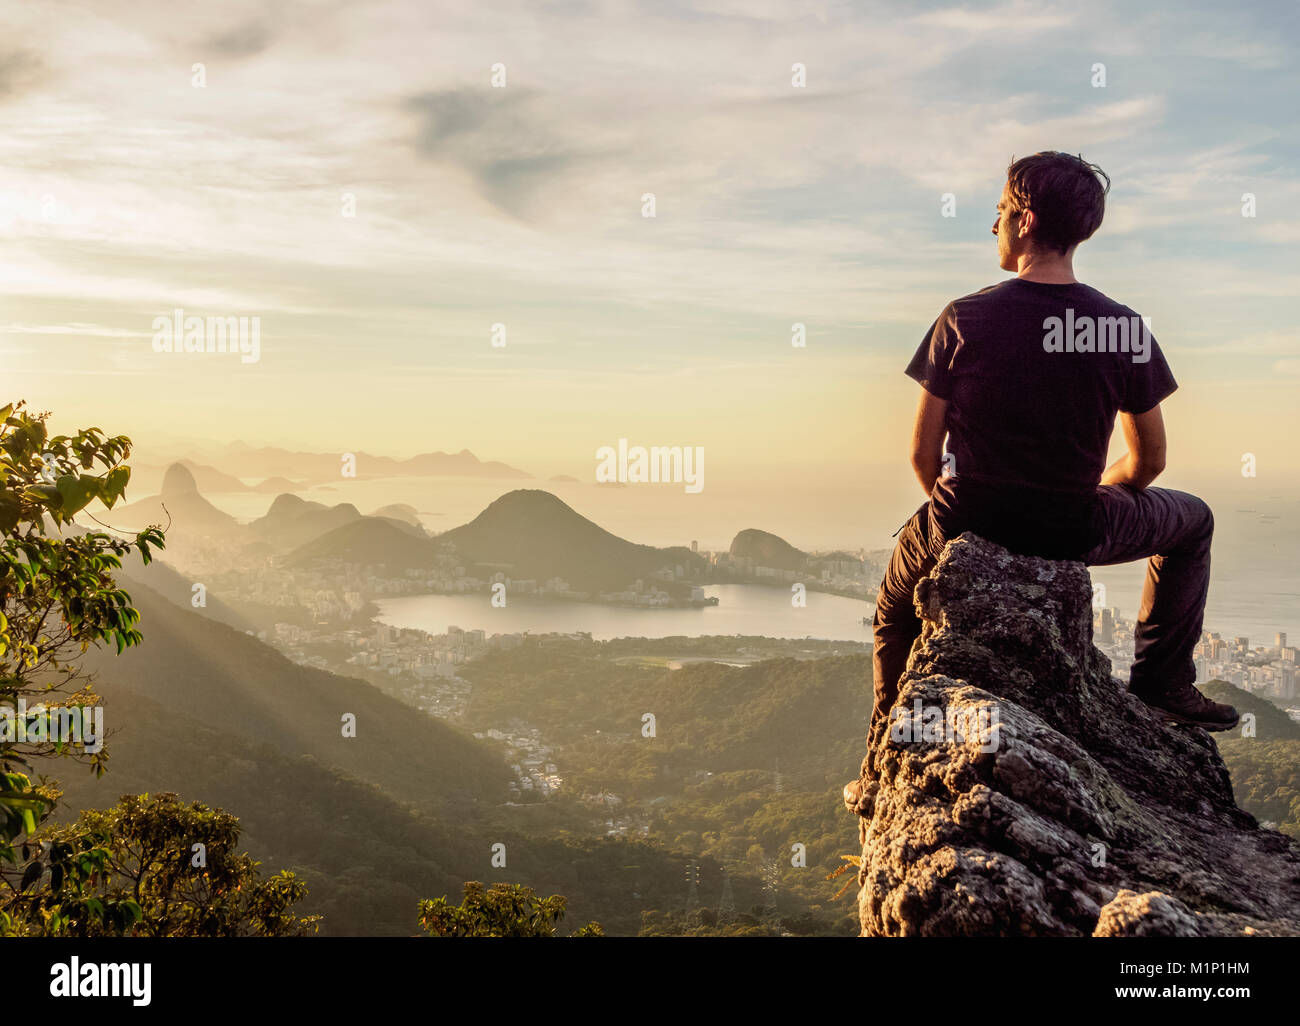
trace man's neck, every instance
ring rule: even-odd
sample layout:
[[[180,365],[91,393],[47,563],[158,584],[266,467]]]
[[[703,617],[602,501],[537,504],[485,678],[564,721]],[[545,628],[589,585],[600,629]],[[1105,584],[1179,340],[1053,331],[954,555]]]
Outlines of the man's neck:
[[[1017,274],[1019,278],[1034,282],[1056,284],[1076,284],[1077,280],[1074,274],[1070,256],[1052,258],[1029,254],[1020,257]]]

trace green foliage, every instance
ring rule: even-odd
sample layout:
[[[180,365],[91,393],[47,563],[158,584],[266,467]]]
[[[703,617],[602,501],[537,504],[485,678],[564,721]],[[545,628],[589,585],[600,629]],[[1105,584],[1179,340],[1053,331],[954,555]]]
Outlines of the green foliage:
[[[739,668],[716,663],[688,664],[677,671],[601,657],[607,646],[537,642],[494,652],[467,665],[460,673],[474,685],[465,719],[476,730],[522,718],[564,747],[565,777],[577,791],[611,790],[623,795],[650,799],[678,790],[698,773],[759,769],[770,772],[779,760],[789,771],[841,781],[860,764],[870,706],[870,662],[865,654],[817,659],[774,658]],[[642,713],[656,715],[658,736],[652,740],[641,737]]]
[[[10,913],[12,932],[30,935],[74,937],[119,936],[184,937],[285,936],[315,932],[317,917],[298,918],[292,908],[306,896],[306,885],[292,873],[282,872],[263,880],[256,861],[238,852],[239,822],[233,815],[196,803],[185,805],[174,793],[123,797],[114,809],[85,812],[73,825],[41,831],[34,840],[42,854],[30,864]]]
[[[1235,798],[1240,807],[1280,831],[1300,840],[1300,726],[1281,709],[1265,698],[1220,680],[1214,680],[1197,686],[1213,700],[1233,704],[1246,719],[1247,713],[1254,718],[1250,726],[1251,736],[1243,736],[1243,729],[1216,735],[1216,742],[1230,774]]]
[[[23,739],[18,729],[22,706],[52,709],[87,702],[91,692],[79,689],[80,671],[68,658],[105,643],[119,652],[142,641],[129,594],[116,586],[112,575],[128,552],[138,552],[146,564],[164,541],[161,529],[151,526],[128,541],[103,531],[61,534],[94,499],[110,509],[123,496],[131,473],[124,463],[132,447],[126,436],[107,437],[99,428],[86,428],[74,436],[48,434],[45,414],[29,415],[21,402],[0,408],[0,709],[5,713],[0,734],[0,931],[9,922],[10,906],[32,875],[29,838],[53,810],[58,791],[31,780],[32,759],[54,756],[88,757],[95,772],[104,772],[104,752],[86,753],[84,744],[67,744],[51,739]]]
[[[393,800],[454,818],[476,801],[503,801],[510,774],[499,753],[462,730],[423,714],[363,682],[295,663],[255,638],[195,614],[187,601],[180,607],[141,583],[131,591],[149,629],[148,645],[117,658],[106,652],[88,653],[85,662],[110,691],[115,722],[124,725],[113,738],[115,770],[130,785],[89,792],[90,780],[66,788],[88,807],[134,790],[176,790],[235,810],[248,829],[261,836],[263,828],[247,826],[254,806],[263,807],[266,782],[231,768],[225,755],[234,739],[239,739],[239,758],[262,764],[266,756],[245,751],[248,745],[269,745],[291,758],[307,755],[355,780],[366,781]],[[216,733],[211,751],[200,751],[186,740],[200,724]],[[359,722],[357,737],[341,740],[340,711],[356,711]],[[286,832],[293,826],[281,816],[276,831]],[[240,784],[236,789],[223,784],[227,774]],[[467,873],[450,881],[457,889]],[[149,735],[139,717],[149,717]],[[143,702],[154,703],[147,713],[141,707]]]
[[[1235,798],[1243,809],[1282,832],[1300,841],[1300,740],[1264,740],[1256,738],[1226,738],[1217,742],[1230,773]]]
[[[485,889],[481,882],[472,881],[464,883],[464,898],[459,906],[451,905],[445,897],[422,901],[419,906],[419,924],[432,937],[554,937],[556,927],[565,914],[567,899],[559,894],[541,899],[532,889],[519,884],[496,883]],[[588,937],[604,935],[599,923],[590,922],[573,935]]]
[[[670,911],[648,910],[643,913],[641,928],[637,934],[641,937],[777,937],[786,932],[779,923],[766,922],[754,914],[742,913],[727,921],[720,920],[717,913],[708,907],[695,909]]]
[[[114,724],[112,773],[98,780],[86,773],[66,782],[62,807],[103,808],[125,793],[174,791],[238,813],[243,840],[252,856],[297,873],[311,889],[302,913],[323,914],[320,934],[403,936],[414,931],[412,909],[427,895],[459,895],[466,879],[520,882],[542,893],[568,896],[569,917],[599,920],[608,933],[635,934],[643,907],[667,907],[680,897],[685,862],[674,854],[629,840],[594,837],[590,809],[561,795],[529,809],[503,806],[509,772],[498,749],[354,680],[290,662],[266,645],[184,608],[164,600],[142,581],[131,588],[146,627],[147,643],[120,656],[90,652],[86,660],[107,693]],[[481,875],[485,852],[497,841],[505,842],[523,869]],[[358,738],[339,742],[338,709],[357,709],[361,726]]]
[[[705,906],[719,902],[723,865],[729,870],[740,909],[761,901],[759,879],[774,880],[783,931],[853,936],[859,930],[851,901],[825,880],[840,864],[847,833],[840,789],[861,764],[869,706],[870,663],[866,652],[837,656],[829,645],[811,652],[825,658],[790,658],[795,643],[765,643],[777,657],[741,667],[697,662],[673,671],[648,659],[656,653],[688,651],[685,638],[654,642],[563,643],[541,640],[476,660],[461,671],[474,685],[466,718],[476,730],[524,719],[554,745],[565,784],[562,796],[613,792],[622,802],[604,813],[635,824],[659,851],[701,860],[699,899]],[[654,929],[708,932],[715,927],[674,919],[686,895],[679,876],[669,901],[643,892],[642,909],[657,907],[666,916]],[[699,639],[702,650],[724,658],[735,652],[736,639]],[[641,713],[656,713],[657,737],[641,737]],[[599,904],[601,918],[612,928],[624,925]],[[791,864],[798,843],[806,864]],[[745,639],[746,650],[762,645],[759,639]]]

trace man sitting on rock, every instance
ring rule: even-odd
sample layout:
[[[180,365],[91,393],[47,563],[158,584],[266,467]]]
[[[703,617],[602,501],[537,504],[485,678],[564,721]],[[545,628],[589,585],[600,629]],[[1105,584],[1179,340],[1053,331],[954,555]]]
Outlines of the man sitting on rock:
[[[1148,487],[1165,467],[1166,439],[1160,403],[1178,387],[1147,323],[1130,309],[1074,278],[1073,251],[1101,225],[1109,179],[1099,168],[1065,152],[1042,152],[1011,163],[993,227],[1001,268],[1016,276],[949,303],[931,327],[905,372],[922,386],[910,458],[928,500],[904,525],[879,591],[874,620],[875,725],[887,717],[921,623],[913,606],[913,588],[930,572],[946,541],[968,530],[1021,554],[1107,566],[1149,557],[1136,631],[1129,690],[1172,722],[1225,731],[1239,722],[1235,708],[1208,700],[1195,687],[1193,651],[1200,637],[1209,579],[1213,515],[1204,500],[1181,491]],[[1109,468],[1104,465],[1117,413],[1129,451]]]

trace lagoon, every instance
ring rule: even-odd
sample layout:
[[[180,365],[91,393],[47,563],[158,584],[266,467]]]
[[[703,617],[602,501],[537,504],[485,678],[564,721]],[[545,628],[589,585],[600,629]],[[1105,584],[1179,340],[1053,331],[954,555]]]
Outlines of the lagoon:
[[[719,605],[700,608],[649,609],[578,602],[512,599],[504,609],[491,606],[489,594],[401,596],[377,601],[381,623],[443,635],[451,624],[464,629],[482,629],[489,634],[590,632],[594,640],[630,637],[741,635],[781,638],[871,642],[870,620],[874,607],[871,602],[809,591],[804,609],[791,606],[791,593],[783,588],[730,584],[705,586],[706,595],[718,597]]]

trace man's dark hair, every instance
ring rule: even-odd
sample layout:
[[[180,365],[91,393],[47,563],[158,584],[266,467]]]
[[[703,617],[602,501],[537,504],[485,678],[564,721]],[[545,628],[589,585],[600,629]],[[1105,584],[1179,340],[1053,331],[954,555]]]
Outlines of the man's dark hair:
[[[1102,223],[1110,179],[1098,166],[1085,161],[1080,157],[1057,151],[1045,151],[1013,161],[1008,167],[1007,181],[1018,212],[1033,210],[1036,220],[1035,241],[1065,254],[1072,246],[1089,238]]]

